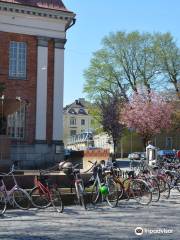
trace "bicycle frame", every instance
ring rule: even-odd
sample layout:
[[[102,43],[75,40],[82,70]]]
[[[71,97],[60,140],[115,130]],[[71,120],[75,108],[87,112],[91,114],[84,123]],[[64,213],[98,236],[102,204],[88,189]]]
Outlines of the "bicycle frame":
[[[35,186],[39,188],[40,192],[40,195],[42,193],[47,195],[49,200],[50,198],[51,200],[51,196],[48,184],[47,186],[44,186],[40,180],[36,179],[35,184]]]
[[[81,177],[79,169],[77,170],[78,169],[74,169],[73,172],[73,182],[75,186],[76,192],[78,198],[79,200],[81,195],[82,196],[85,192],[84,187],[84,183]],[[80,192],[78,187],[79,185],[81,189],[80,188]]]
[[[14,191],[18,189],[19,187],[12,171],[8,174],[6,175],[11,175],[13,179],[14,183],[14,186],[9,190],[7,190],[6,186],[3,179],[1,179],[1,183],[2,183],[0,187],[0,191],[4,192],[5,196],[6,203],[7,202],[11,203],[9,204],[12,205],[14,204],[13,195],[12,195]]]
[[[97,184],[100,189],[101,185],[101,182],[98,172],[95,178],[94,184],[92,185],[96,185]]]

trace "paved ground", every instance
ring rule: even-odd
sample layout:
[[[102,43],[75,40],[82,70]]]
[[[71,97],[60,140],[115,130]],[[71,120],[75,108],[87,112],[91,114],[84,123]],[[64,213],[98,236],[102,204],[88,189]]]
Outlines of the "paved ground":
[[[84,211],[81,207],[75,206],[70,206],[66,207],[63,214],[58,214],[51,208],[44,210],[33,209],[29,211],[12,210],[8,210],[3,218],[0,218],[0,239],[5,240],[62,240],[60,239],[74,240],[107,239],[111,240],[120,239],[124,240],[139,239],[156,240],[161,239],[169,240],[180,239],[180,193],[173,191],[171,198],[168,200],[162,200],[158,203],[152,204],[151,206],[145,207],[140,206],[131,200],[130,202],[122,201],[117,208],[112,209],[104,205],[100,207],[94,208],[91,207],[88,211]],[[142,227],[144,230],[144,234],[138,237],[135,233],[135,227]],[[146,230],[151,231],[153,230],[158,231],[166,231],[173,232],[168,234],[166,233],[145,233]]]

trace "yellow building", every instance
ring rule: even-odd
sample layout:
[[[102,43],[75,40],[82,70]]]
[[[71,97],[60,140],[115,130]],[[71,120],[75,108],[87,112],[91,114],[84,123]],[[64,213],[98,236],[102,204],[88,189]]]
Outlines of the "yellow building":
[[[70,142],[72,138],[72,136],[83,133],[83,132],[87,132],[91,131],[92,127],[92,116],[89,115],[88,108],[88,102],[86,102],[84,98],[79,98],[79,99],[74,101],[74,102],[69,105],[65,106],[63,110],[63,123],[64,135],[63,133],[64,139],[63,137],[65,147],[67,146],[68,142]]]

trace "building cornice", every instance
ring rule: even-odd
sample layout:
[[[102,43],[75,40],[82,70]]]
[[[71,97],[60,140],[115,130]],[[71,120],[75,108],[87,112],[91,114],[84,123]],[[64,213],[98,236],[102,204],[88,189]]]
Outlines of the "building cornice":
[[[64,46],[67,40],[65,39],[54,39],[55,43],[55,48],[60,49],[64,49]]]
[[[0,2],[0,12],[7,12],[17,14],[28,15],[36,17],[53,19],[56,20],[62,20],[67,22],[70,24],[72,20],[75,16],[75,14],[71,12],[59,11],[50,9],[36,8],[34,7],[21,5],[9,3],[4,2]]]

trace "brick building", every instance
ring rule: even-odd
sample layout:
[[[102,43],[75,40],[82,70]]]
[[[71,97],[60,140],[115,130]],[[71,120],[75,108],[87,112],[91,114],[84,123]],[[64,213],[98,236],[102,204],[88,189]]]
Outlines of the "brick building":
[[[50,165],[55,161],[57,161],[62,157],[63,149],[63,93],[64,71],[64,46],[66,42],[66,32],[75,22],[75,14],[67,9],[61,0],[31,0],[27,1],[23,0],[0,0],[0,83],[5,84],[5,89],[1,94],[0,100],[1,106],[1,134],[7,135],[11,142],[11,159],[19,161],[19,165],[23,168],[32,168]]]

